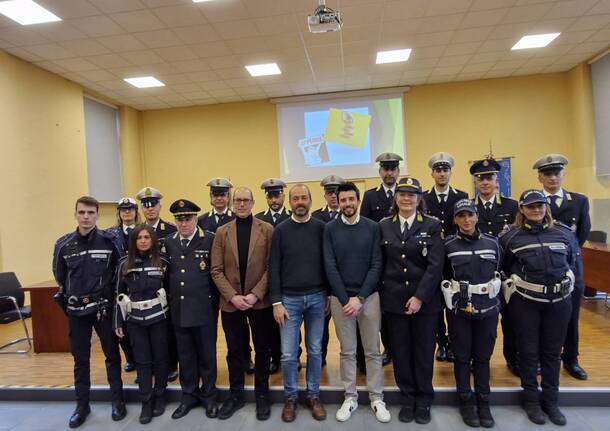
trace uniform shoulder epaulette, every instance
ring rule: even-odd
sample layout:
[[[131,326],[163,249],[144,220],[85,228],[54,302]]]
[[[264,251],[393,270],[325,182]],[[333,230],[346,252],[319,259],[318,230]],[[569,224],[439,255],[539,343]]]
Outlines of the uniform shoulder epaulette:
[[[561,229],[571,232],[569,233],[573,233],[571,227],[561,221],[557,220],[554,220],[553,224],[560,229]]]
[[[504,229],[499,233],[498,238],[501,238],[506,235],[510,232],[517,231],[517,227],[515,226],[508,226],[508,227]]]
[[[394,216],[390,215],[389,216],[383,217],[380,221],[380,222],[383,221],[387,220],[394,221]]]
[[[480,233],[481,237],[482,238],[489,239],[495,241],[498,239],[496,237],[492,235],[487,233],[482,232]],[[503,231],[500,233],[504,233],[504,229]],[[505,230],[508,231],[508,230],[509,229]]]
[[[118,238],[119,232],[120,232],[118,227],[110,227],[112,228],[104,229],[99,229],[98,231],[102,237],[113,240],[117,238]]]
[[[73,238],[76,233],[75,231],[71,232],[70,232],[62,236],[56,241],[55,245],[56,247],[60,247],[64,245],[64,244],[68,242]]]
[[[422,213],[423,217],[433,219],[433,220],[441,222],[439,221],[441,220],[437,217],[433,215]]]
[[[165,264],[166,266],[170,264],[169,258],[168,260],[166,257],[162,256],[160,256],[160,259],[161,263]]]
[[[452,241],[456,239],[457,238],[455,234],[451,234],[444,238],[445,245]]]

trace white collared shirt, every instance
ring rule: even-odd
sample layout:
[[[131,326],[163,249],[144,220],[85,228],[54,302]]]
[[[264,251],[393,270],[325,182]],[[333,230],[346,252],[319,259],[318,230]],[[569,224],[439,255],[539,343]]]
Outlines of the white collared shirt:
[[[492,209],[494,205],[496,196],[496,194],[495,194],[488,200],[486,200],[479,195],[479,198],[484,208],[486,203],[490,201],[491,205],[490,209]]]
[[[557,193],[553,194],[543,189],[543,192],[549,203],[551,203],[550,196],[558,196],[557,200],[556,198],[556,203],[557,207],[560,207],[562,203],[564,196],[564,192],[562,188],[560,188]]]
[[[296,219],[294,213],[291,215],[291,219],[295,222],[301,224],[309,222],[311,218],[311,214],[308,214],[307,219],[303,221],[300,221]]]
[[[384,183],[382,183],[384,190],[387,197],[388,191],[392,190],[393,195],[395,195],[396,185],[395,183],[393,187],[389,187]]]
[[[221,212],[217,212],[214,208],[213,213],[213,214],[215,218],[217,224],[219,221],[219,217],[223,215],[227,215],[228,211],[228,208],[225,208],[225,210]]]
[[[349,222],[349,220],[342,214],[341,213],[341,218],[344,224],[349,225],[357,225],[360,220],[360,214],[357,214],[357,215],[353,222]]]
[[[197,231],[197,229],[195,229],[193,233],[188,237],[182,237],[184,236],[180,235],[180,241],[182,244],[182,240],[187,239],[188,241],[187,246],[188,246],[194,237]]]
[[[147,223],[146,224],[153,228],[155,230],[156,230],[160,222],[160,218],[158,219],[157,219],[155,223],[151,225],[150,225],[147,220]]]
[[[270,213],[272,217],[273,219],[275,215],[276,214],[281,215],[283,213],[284,209],[284,207],[282,207],[279,211],[275,211],[270,208],[269,209]]]
[[[449,194],[451,188],[448,185],[445,191],[439,191],[435,184],[434,189],[438,202],[440,203],[441,201],[440,194],[444,194],[445,196],[445,202],[447,202]]]
[[[405,229],[405,224],[407,231],[411,227],[413,223],[416,216],[417,212],[414,212],[412,215],[407,218],[402,217],[399,213],[399,217],[401,228],[401,233],[404,233]]]
[[[123,223],[122,228],[122,229],[125,235],[129,234],[128,233],[128,229],[133,229],[137,226],[135,224],[129,225],[124,225]]]

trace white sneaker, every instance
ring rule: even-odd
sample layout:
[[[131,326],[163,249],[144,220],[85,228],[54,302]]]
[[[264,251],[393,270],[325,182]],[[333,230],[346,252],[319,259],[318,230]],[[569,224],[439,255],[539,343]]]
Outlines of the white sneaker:
[[[336,419],[341,422],[347,421],[351,417],[351,413],[358,408],[358,403],[356,399],[352,398],[346,398],[341,406],[338,410],[336,414]]]
[[[371,407],[375,414],[376,418],[379,422],[386,423],[390,422],[391,418],[390,412],[387,410],[386,405],[382,400],[376,400],[371,403]]]

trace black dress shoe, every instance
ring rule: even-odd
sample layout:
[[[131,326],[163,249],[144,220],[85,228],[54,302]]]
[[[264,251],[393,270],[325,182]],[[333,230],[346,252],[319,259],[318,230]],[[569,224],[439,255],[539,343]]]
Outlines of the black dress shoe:
[[[577,361],[572,361],[570,362],[563,362],[563,366],[566,371],[573,377],[579,380],[587,380],[588,376],[585,370],[581,367]]]
[[[546,420],[542,410],[539,404],[535,403],[531,403],[529,404],[525,404],[524,408],[528,418],[530,421],[538,425],[542,425],[545,424]]]
[[[507,362],[507,367],[512,374],[517,377],[520,378],[520,370],[519,366],[517,362]]]
[[[218,416],[219,410],[217,404],[215,400],[211,400],[209,401],[205,401],[204,404],[205,411],[208,418],[217,418]]]
[[[567,424],[567,420],[566,418],[556,405],[548,405],[542,404],[542,412],[546,413],[552,423],[559,426],[563,426]]]
[[[414,410],[413,406],[409,406],[403,405],[400,410],[399,412],[399,416],[398,417],[399,421],[407,423],[412,422],[414,419]]]
[[[163,396],[156,396],[154,397],[153,406],[153,412],[152,410],[153,417],[157,417],[163,415],[165,411],[165,400]]]
[[[479,417],[477,413],[476,406],[476,400],[472,394],[459,394],[459,411],[463,421],[467,426],[472,427],[480,427],[480,422]]]
[[[177,380],[179,376],[179,373],[177,369],[169,372],[168,377],[168,382],[173,382]]]
[[[382,366],[385,366],[391,363],[392,361],[392,357],[391,353],[386,350],[385,350],[382,355]]]
[[[189,413],[191,409],[197,405],[197,403],[185,404],[187,403],[181,403],[178,407],[172,414],[172,419],[179,419],[185,416]]]
[[[229,418],[238,410],[243,407],[244,407],[245,403],[242,397],[229,396],[222,404],[218,412],[218,419],[224,420]]]
[[[246,370],[246,372],[249,376],[250,375],[254,374],[255,370],[255,366],[254,362],[250,359],[248,359],[248,366]]]
[[[125,402],[122,400],[118,401],[113,401],[112,404],[112,411],[111,416],[113,421],[119,421],[126,417],[127,412]]]
[[[270,416],[270,404],[269,399],[265,396],[256,396],[256,416],[258,420],[267,420]]]
[[[69,428],[76,428],[82,425],[85,421],[91,411],[89,405],[81,407],[77,406],[77,407],[71,416],[69,420]]]
[[[141,414],[140,412],[139,421],[142,424],[147,424],[151,422],[153,417],[153,401],[152,399],[142,403]]]
[[[270,374],[274,374],[278,372],[279,371],[281,366],[279,361],[272,358],[270,362],[270,369],[269,367]]]
[[[447,349],[445,346],[441,345],[439,345],[435,356],[436,360],[440,362],[443,362],[447,360]]]
[[[124,371],[127,372],[131,372],[135,370],[135,367],[134,363],[130,361],[126,361],[124,365]]]
[[[414,414],[415,421],[416,423],[421,424],[427,424],[431,421],[430,406],[417,406],[415,410],[415,416]]]

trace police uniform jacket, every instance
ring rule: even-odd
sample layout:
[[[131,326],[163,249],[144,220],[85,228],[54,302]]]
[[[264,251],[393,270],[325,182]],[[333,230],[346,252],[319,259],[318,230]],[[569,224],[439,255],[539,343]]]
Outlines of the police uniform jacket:
[[[383,251],[384,265],[380,291],[382,311],[404,315],[405,309],[405,304],[410,297],[415,296],[423,302],[420,313],[433,313],[441,310],[441,298],[440,283],[443,270],[444,253],[442,240],[440,236],[441,228],[440,222],[436,219],[418,212],[410,228],[401,234],[400,218],[396,216],[385,218],[380,222],[382,251]]]
[[[484,284],[494,279],[501,269],[502,252],[496,237],[476,231],[473,235],[466,235],[460,232],[450,236],[445,240],[445,279],[460,282],[464,282],[470,285]],[[464,311],[467,307],[469,299],[461,297],[460,293],[455,293],[452,298],[454,307],[452,311],[458,315],[470,318],[480,318],[497,315],[500,309],[500,297],[489,298],[488,294],[472,294],[470,300],[472,307],[476,310],[485,312],[479,313],[469,313]]]
[[[477,228],[480,232],[495,236],[497,237],[500,233],[514,223],[516,215],[518,211],[518,202],[510,198],[502,197],[496,193],[494,202],[490,211],[486,210],[482,201],[478,195],[474,200],[477,207],[479,220],[477,224]]]
[[[379,187],[370,189],[365,192],[363,198],[360,210],[360,215],[368,218],[377,222],[381,221],[384,218],[389,216],[392,205],[393,198],[388,198],[388,197],[382,184]]]
[[[441,223],[441,232],[445,238],[455,233],[456,231],[456,227],[453,222],[453,207],[456,202],[461,199],[468,199],[468,194],[460,190],[449,187],[445,197],[445,201],[441,204],[437,195],[434,187],[427,191],[422,196],[426,206],[426,214],[436,217]]]
[[[544,224],[529,224],[527,221],[524,227],[518,227],[514,226],[500,236],[499,240],[504,253],[504,257],[502,266],[504,274],[508,277],[513,274],[528,282],[540,285],[551,286],[561,282],[565,277],[569,269],[573,268],[575,263],[573,250],[574,238],[565,227],[551,226]],[[550,290],[545,294],[527,290],[527,295],[544,299],[556,299],[562,296],[561,292],[554,293]]]
[[[129,235],[125,234],[124,230],[122,225],[120,226],[114,226],[107,229],[107,232],[115,236],[116,237],[116,241],[119,247],[120,255],[124,257],[127,253],[129,245]]]
[[[155,229],[155,234],[156,232],[158,239],[162,239],[176,232],[177,230],[176,226],[173,224],[165,221],[161,219],[159,219],[159,223],[157,225]]]
[[[283,221],[289,218],[292,213],[284,207],[280,213],[276,223],[274,220],[271,211],[269,208],[265,211],[260,212],[255,215],[256,219],[262,220],[270,224],[275,227],[276,226]]]
[[[218,228],[219,227],[235,219],[235,214],[231,210],[227,209],[218,222],[216,220],[215,211],[213,210],[203,215],[198,218],[198,226],[204,231],[209,231],[215,233]]]
[[[159,265],[153,265],[150,256],[143,256],[139,254],[134,258],[134,267],[126,271],[124,269],[129,257],[125,256],[120,260],[117,268],[115,296],[118,299],[119,294],[124,294],[128,296],[130,301],[135,302],[145,301],[158,298],[157,293],[160,289],[164,289],[165,281],[165,272],[168,262],[165,258],[161,258]],[[147,326],[157,322],[166,318],[163,308],[159,303],[149,309],[139,310],[133,308],[131,314],[127,316],[127,321],[143,326]],[[115,301],[115,306],[113,324],[115,329],[123,325],[123,318],[117,301]]]
[[[178,232],[164,240],[165,257],[170,262],[166,271],[168,278],[170,313],[173,324],[179,327],[190,327],[208,325],[216,325],[216,315],[218,304],[218,293],[212,281],[210,273],[210,257],[214,236],[212,232],[204,232],[201,228],[197,228],[195,235],[186,248],[182,246]]]
[[[317,210],[312,213],[312,217],[313,217],[324,222],[325,223],[327,223],[335,219],[336,219],[339,214],[339,209],[336,210],[336,214],[333,218],[331,212],[332,211],[328,205],[323,208],[321,208]]]
[[[101,308],[111,306],[113,298],[115,270],[119,257],[119,248],[114,235],[96,227],[87,235],[83,237],[77,230],[62,237],[55,244],[53,256],[53,272],[55,278],[66,298],[75,297],[78,301],[77,306],[91,306],[73,314],[83,315],[96,312]],[[92,307],[97,303],[99,307]],[[67,313],[71,313],[70,308]]]
[[[550,205],[553,219],[561,222],[571,228],[575,234],[578,240],[579,246],[583,245],[587,238],[591,229],[591,223],[589,213],[589,203],[586,196],[578,193],[563,190],[564,193],[563,198],[559,207],[553,204]]]

